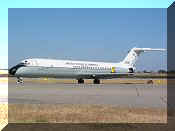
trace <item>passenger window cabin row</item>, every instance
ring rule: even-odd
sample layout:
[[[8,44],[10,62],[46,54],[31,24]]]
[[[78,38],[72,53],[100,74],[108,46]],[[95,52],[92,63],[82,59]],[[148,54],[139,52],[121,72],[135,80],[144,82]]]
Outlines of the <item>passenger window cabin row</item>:
[[[112,70],[112,67],[97,67],[83,66],[73,66],[74,69],[83,69],[96,70]]]

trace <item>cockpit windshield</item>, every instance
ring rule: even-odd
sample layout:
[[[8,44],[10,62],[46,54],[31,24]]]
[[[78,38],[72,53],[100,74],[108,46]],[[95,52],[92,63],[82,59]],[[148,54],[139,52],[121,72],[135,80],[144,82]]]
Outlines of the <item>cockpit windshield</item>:
[[[28,65],[31,63],[29,61],[25,60],[23,61],[19,64]]]

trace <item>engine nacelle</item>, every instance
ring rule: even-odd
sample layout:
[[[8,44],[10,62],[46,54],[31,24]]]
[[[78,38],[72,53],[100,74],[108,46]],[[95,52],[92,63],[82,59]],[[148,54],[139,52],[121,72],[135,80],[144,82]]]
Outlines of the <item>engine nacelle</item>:
[[[134,73],[135,71],[135,69],[133,68],[129,68],[129,73]]]

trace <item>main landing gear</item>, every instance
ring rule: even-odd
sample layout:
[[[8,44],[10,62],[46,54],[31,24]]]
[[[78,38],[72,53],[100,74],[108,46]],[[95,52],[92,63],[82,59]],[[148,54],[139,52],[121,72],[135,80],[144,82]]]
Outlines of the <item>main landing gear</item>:
[[[17,82],[15,83],[19,84],[23,84],[23,79],[21,77],[17,77]]]
[[[84,80],[81,78],[79,79],[78,80],[78,84],[84,84]]]
[[[94,79],[93,83],[96,84],[100,84],[100,80],[98,79]]]
[[[78,84],[84,84],[84,79],[80,78],[79,80],[78,78]],[[100,84],[100,80],[98,79],[94,79],[93,82],[95,84]]]

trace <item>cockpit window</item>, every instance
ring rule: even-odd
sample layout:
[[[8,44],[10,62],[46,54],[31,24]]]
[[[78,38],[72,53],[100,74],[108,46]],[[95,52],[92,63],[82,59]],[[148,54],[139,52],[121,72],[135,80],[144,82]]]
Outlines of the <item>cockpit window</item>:
[[[31,64],[30,63],[30,62],[26,60],[21,63],[25,65]]]

